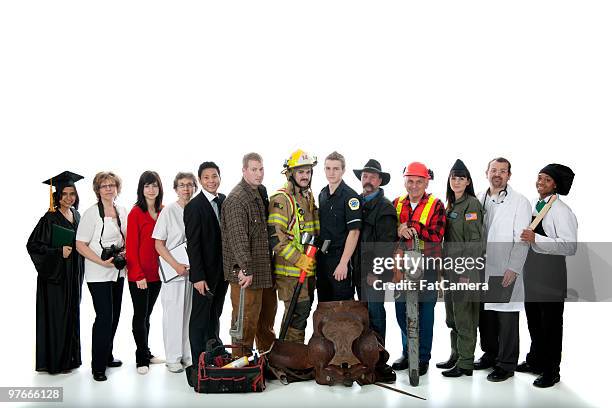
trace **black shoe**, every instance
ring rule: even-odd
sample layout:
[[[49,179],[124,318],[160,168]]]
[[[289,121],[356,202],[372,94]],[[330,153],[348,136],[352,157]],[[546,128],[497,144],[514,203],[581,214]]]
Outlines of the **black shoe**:
[[[532,366],[528,363],[526,361],[518,365],[515,371],[517,372],[526,373],[530,373],[538,375],[542,375],[542,370],[540,370]]]
[[[195,365],[192,365],[185,368],[185,371],[188,385],[192,388],[194,388],[197,384],[197,369]]]
[[[122,366],[122,361],[117,359],[113,359],[113,360],[108,362],[107,365],[107,367],[114,368]]]
[[[451,356],[446,362],[436,363],[436,367],[440,369],[450,369],[454,367],[457,362],[458,358],[452,355]]]
[[[402,357],[396,360],[391,366],[393,370],[397,371],[406,370],[409,366],[408,358],[406,356],[402,356]]]
[[[92,374],[95,381],[99,381],[99,382],[108,380],[107,379],[107,378],[104,371],[92,371]]]
[[[560,381],[560,376],[558,375],[550,376],[552,375],[540,375],[533,383],[533,385],[539,388],[548,388],[553,386]]]
[[[495,362],[487,358],[482,357],[474,363],[474,370],[482,370],[494,367],[495,366]]]
[[[487,380],[493,382],[500,382],[504,381],[513,376],[514,376],[514,372],[508,371],[503,369],[499,367],[495,367],[494,371],[490,373],[487,377]]]
[[[396,374],[393,370],[392,367],[387,364],[379,365],[375,367],[376,380],[383,383],[390,384],[395,383],[396,379]]]
[[[464,369],[457,366],[455,366],[449,370],[441,372],[443,376],[452,378],[461,377],[462,375],[471,376],[472,376],[473,372],[473,370],[469,369]]]
[[[419,376],[422,376],[426,374],[428,370],[429,364],[428,362],[419,362]]]

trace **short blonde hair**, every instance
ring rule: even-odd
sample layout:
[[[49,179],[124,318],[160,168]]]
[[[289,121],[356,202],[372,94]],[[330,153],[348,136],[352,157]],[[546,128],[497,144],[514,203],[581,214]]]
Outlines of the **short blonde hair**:
[[[333,160],[340,161],[343,171],[345,168],[345,160],[344,156],[336,151],[334,151],[328,155],[325,159],[325,161],[329,160]]]
[[[251,161],[256,161],[263,164],[263,160],[261,155],[257,153],[253,152],[244,155],[242,160],[243,168],[243,169],[247,169],[248,167],[248,162]]]
[[[117,187],[117,194],[120,194],[121,190],[122,182],[120,177],[113,172],[109,171],[110,172],[98,172],[95,176],[93,180],[93,189],[96,195],[98,201],[100,201],[100,187],[104,181],[109,180],[115,183]]]

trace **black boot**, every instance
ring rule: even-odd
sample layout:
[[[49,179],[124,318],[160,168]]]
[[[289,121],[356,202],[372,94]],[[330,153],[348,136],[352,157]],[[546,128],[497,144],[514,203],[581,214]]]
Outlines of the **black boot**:
[[[461,377],[462,375],[471,376],[472,376],[473,372],[471,369],[464,369],[457,366],[455,366],[449,370],[441,372],[443,376],[452,378]]]
[[[408,359],[406,356],[402,356],[402,357],[396,360],[392,365],[392,369],[396,371],[405,370],[408,368],[409,364]]]
[[[392,367],[387,364],[378,365],[375,367],[376,381],[389,384],[395,383],[396,379],[396,374],[393,370]]]
[[[458,359],[457,356],[453,355],[452,354],[446,362],[436,363],[436,367],[442,369],[449,369],[453,367],[454,367],[457,362]]]

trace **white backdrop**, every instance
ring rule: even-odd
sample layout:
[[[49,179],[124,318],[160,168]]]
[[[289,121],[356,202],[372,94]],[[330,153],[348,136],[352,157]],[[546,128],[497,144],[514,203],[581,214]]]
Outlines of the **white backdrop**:
[[[239,179],[242,154],[254,150],[263,154],[268,190],[274,190],[284,181],[279,171],[286,156],[297,147],[314,152],[321,160],[334,149],[347,157],[346,181],[359,192],[359,183],[350,170],[361,167],[371,156],[393,175],[386,194],[393,197],[402,193],[401,169],[410,161],[423,161],[437,174],[429,189],[442,198],[449,169],[457,157],[462,158],[472,172],[477,190],[486,188],[485,167],[491,157],[506,156],[512,163],[512,186],[530,198],[536,194],[534,185],[538,170],[551,161],[569,165],[577,174],[568,202],[578,216],[580,241],[608,241],[610,191],[605,177],[610,161],[605,139],[611,135],[612,55],[610,51],[612,7],[607,1],[449,1],[427,2],[387,1],[212,1],[105,1],[5,1],[0,4],[0,115],[3,234],[3,277],[0,286],[3,362],[0,369],[0,385],[27,385],[33,381],[35,271],[24,248],[28,235],[48,205],[48,190],[39,182],[68,168],[87,177],[78,184],[82,210],[95,202],[90,180],[98,170],[113,170],[125,180],[118,202],[129,209],[135,200],[138,176],[146,169],[158,170],[164,182],[166,204],[175,199],[171,183],[177,171],[196,171],[200,162],[213,159],[221,166],[222,192],[228,193]],[[566,372],[572,371],[568,361],[587,366],[606,356],[610,329],[596,318],[612,310],[608,304],[582,305],[574,320],[566,319],[566,343],[576,335],[576,355],[564,355]],[[130,326],[131,307],[127,287],[118,339],[124,361],[134,357]],[[93,318],[90,297],[84,286],[82,335],[87,343]],[[440,343],[439,356],[446,358],[447,334],[438,318]],[[315,169],[314,192],[326,185],[321,165]],[[154,346],[162,352],[159,318],[153,328]],[[89,344],[84,344],[83,366],[89,367]],[[589,338],[588,348],[579,342]],[[604,371],[594,366],[593,375]]]

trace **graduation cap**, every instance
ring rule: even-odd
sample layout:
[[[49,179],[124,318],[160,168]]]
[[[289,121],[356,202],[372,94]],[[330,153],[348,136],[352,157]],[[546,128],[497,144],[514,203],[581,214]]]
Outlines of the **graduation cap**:
[[[568,167],[560,164],[552,163],[554,164],[549,164],[542,169],[539,173],[544,173],[550,176],[555,181],[557,188],[557,193],[561,195],[567,195],[571,188],[575,173]]]
[[[73,187],[76,182],[84,178],[84,177],[78,174],[69,171],[65,171],[47,180],[43,181],[43,184],[46,184],[50,186],[50,204],[49,211],[54,212],[55,210],[53,200],[53,187],[54,185],[57,192],[61,192],[65,187]]]

